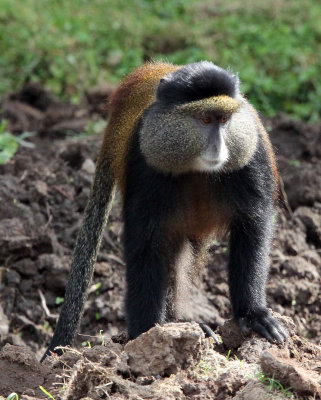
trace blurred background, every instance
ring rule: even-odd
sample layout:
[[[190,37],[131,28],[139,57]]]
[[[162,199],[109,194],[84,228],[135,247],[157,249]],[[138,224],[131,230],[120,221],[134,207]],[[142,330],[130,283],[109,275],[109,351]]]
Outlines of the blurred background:
[[[321,6],[319,1],[311,0],[232,0],[228,1],[214,0],[116,0],[0,0],[0,96],[18,89],[27,82],[39,82],[59,96],[75,103],[82,102],[84,89],[109,82],[116,83],[126,74],[146,60],[166,60],[180,65],[201,60],[210,60],[224,68],[229,67],[240,75],[243,90],[258,109],[268,117],[280,112],[289,114],[296,118],[315,122],[320,118],[321,108],[321,23]]]

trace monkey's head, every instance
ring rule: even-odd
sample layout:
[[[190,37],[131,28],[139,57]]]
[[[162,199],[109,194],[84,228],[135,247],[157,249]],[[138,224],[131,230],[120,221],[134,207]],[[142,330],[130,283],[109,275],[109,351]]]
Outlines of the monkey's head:
[[[209,62],[204,61],[185,66],[165,76],[161,79],[156,92],[156,101],[144,112],[140,134],[140,148],[145,157],[148,164],[163,172],[177,174],[192,171],[210,172],[217,171],[229,171],[241,168],[249,162],[256,148],[259,129],[254,115],[249,109],[249,105],[239,92],[239,80],[237,76]]]

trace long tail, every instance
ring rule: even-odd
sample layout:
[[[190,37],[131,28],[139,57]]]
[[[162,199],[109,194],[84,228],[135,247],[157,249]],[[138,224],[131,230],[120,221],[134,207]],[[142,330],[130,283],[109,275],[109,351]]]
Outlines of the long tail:
[[[70,273],[65,294],[64,302],[56,328],[54,335],[48,348],[41,360],[41,362],[53,351],[56,346],[65,346],[71,344],[77,332],[83,312],[85,302],[87,298],[87,291],[93,275],[94,265],[101,242],[103,230],[105,226],[111,207],[114,191],[115,183],[112,177],[109,164],[106,160],[99,158],[89,200],[85,209],[83,223],[77,238],[76,245],[74,250]]]

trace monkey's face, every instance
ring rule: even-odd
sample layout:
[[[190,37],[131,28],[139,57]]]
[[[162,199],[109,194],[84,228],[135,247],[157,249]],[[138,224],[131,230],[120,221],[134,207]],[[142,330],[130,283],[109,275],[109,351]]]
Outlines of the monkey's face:
[[[140,148],[145,157],[148,164],[165,173],[178,174],[191,171],[209,172],[234,170],[243,167],[251,158],[256,146],[257,129],[253,118],[251,119],[246,111],[246,101],[240,97],[238,100],[225,96],[218,96],[214,98],[205,99],[171,107],[165,105],[156,101],[143,116],[142,127],[139,133],[140,137]]]
[[[229,156],[229,152],[226,143],[226,133],[231,115],[226,113],[220,113],[208,111],[203,113],[197,114],[193,117],[194,121],[192,121],[196,124],[201,136],[205,137],[206,146],[198,157],[197,156],[191,166],[192,170],[203,171],[219,171],[227,161]]]

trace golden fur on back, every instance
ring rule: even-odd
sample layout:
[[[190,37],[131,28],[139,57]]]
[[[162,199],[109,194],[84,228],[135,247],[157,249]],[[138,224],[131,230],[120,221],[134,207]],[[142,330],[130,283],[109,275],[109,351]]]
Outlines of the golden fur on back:
[[[130,137],[137,122],[143,113],[155,99],[156,90],[160,80],[163,76],[168,74],[181,67],[166,63],[146,63],[123,80],[119,87],[113,94],[110,101],[110,119],[105,134],[99,158],[109,159],[111,167],[111,172],[123,191],[125,184],[126,159]]]

